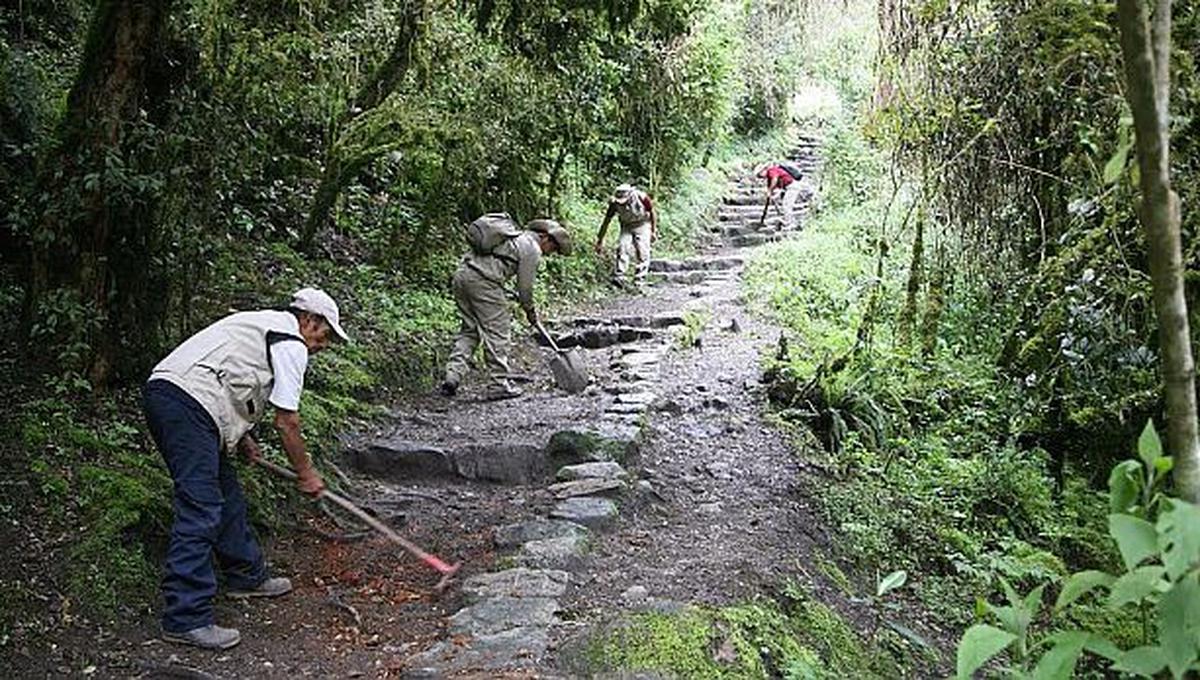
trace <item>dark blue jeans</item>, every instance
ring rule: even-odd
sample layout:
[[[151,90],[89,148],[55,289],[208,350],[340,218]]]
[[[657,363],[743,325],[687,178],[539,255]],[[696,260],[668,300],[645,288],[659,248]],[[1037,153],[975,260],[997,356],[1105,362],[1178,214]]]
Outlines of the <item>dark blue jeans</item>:
[[[252,589],[268,577],[262,552],[247,522],[247,505],[235,471],[228,457],[220,454],[220,434],[212,418],[197,401],[176,385],[162,380],[153,380],[144,389],[144,409],[152,436],[168,467],[174,482],[174,517],[162,586],[165,604],[161,625],[166,632],[180,633],[214,623],[212,600],[218,590],[213,558],[215,554],[228,587],[234,589]]]

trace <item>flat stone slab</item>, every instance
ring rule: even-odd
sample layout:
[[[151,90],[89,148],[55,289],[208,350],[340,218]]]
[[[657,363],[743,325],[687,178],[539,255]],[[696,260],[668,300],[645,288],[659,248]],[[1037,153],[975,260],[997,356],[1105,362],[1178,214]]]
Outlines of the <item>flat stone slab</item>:
[[[576,522],[594,530],[602,528],[612,523],[618,515],[617,506],[611,500],[592,497],[582,497],[580,498],[569,498],[558,503],[551,513],[551,517]]]
[[[538,664],[545,655],[549,645],[549,636],[546,627],[536,626],[507,630],[494,634],[476,636],[467,640],[447,640],[439,642],[426,651],[411,657],[407,661],[403,677],[412,680],[431,680],[470,671],[487,673],[486,677],[495,677],[499,671],[527,668]]]
[[[570,581],[570,576],[567,572],[558,570],[542,570],[519,567],[502,571],[475,575],[465,580],[461,589],[468,603],[475,604],[488,599],[500,597],[521,598],[555,598],[562,595]]]
[[[499,548],[513,548],[532,541],[572,537],[586,540],[590,532],[586,527],[570,521],[545,519],[539,519],[503,526],[496,529],[494,535],[494,541]]]
[[[641,432],[638,427],[619,424],[598,423],[586,428],[560,430],[552,435],[546,450],[552,461],[559,465],[603,461],[614,461],[619,462],[636,453],[641,443]]]
[[[629,404],[636,404],[648,406],[652,404],[658,399],[657,395],[651,392],[644,391],[642,392],[623,392],[617,395],[615,399],[616,403]]]
[[[569,481],[585,479],[618,479],[626,476],[626,471],[619,463],[605,461],[565,466],[559,469],[556,474],[556,478],[561,481]]]
[[[365,473],[380,477],[393,476],[408,479],[449,476],[453,474],[453,461],[450,453],[444,449],[423,444],[399,439],[382,439],[373,442],[363,449],[347,451],[347,459],[351,466]]]
[[[378,478],[408,481],[412,479],[458,477],[475,480],[509,483],[527,483],[548,477],[553,470],[545,447],[535,444],[503,442],[471,444],[452,449],[437,447],[399,439],[382,438],[371,442],[365,447],[348,451],[345,458],[354,469]]]
[[[547,627],[559,622],[556,612],[561,608],[556,600],[548,597],[492,597],[460,610],[449,619],[451,633],[477,636],[490,635],[517,628],[538,627]]]
[[[661,359],[661,354],[658,352],[639,352],[626,353],[618,359],[618,363],[629,368],[633,368],[657,364]]]
[[[552,485],[547,488],[558,499],[563,499],[586,496],[607,494],[622,491],[625,487],[625,483],[618,479],[592,478],[561,482]]]
[[[645,412],[649,409],[648,405],[640,403],[626,403],[616,402],[605,408],[605,413],[623,415],[639,415]]]
[[[587,538],[583,534],[530,541],[523,544],[514,559],[518,565],[535,569],[574,571],[582,567],[582,558],[588,548]]]

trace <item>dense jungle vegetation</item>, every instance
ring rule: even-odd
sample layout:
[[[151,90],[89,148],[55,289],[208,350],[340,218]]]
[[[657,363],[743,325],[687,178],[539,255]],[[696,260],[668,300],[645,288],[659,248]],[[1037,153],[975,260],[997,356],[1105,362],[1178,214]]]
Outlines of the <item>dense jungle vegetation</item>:
[[[338,299],[355,343],[318,358],[306,382],[303,422],[318,464],[353,418],[370,417],[394,390],[428,390],[445,358],[457,322],[447,281],[463,249],[461,224],[485,211],[506,210],[520,220],[552,215],[569,225],[582,245],[594,240],[612,187],[634,180],[656,197],[662,223],[659,251],[685,250],[706,224],[731,165],[778,148],[797,76],[805,6],[790,4],[697,1],[432,3],[420,0],[153,3],[81,0],[77,2],[25,2],[0,8],[0,301],[4,371],[3,456],[13,477],[4,486],[5,544],[32,546],[0,558],[0,641],[31,634],[65,619],[44,614],[43,591],[57,594],[85,614],[106,618],[124,608],[148,613],[170,516],[169,479],[143,428],[137,392],[150,367],[176,343],[230,310],[278,305],[300,285],[320,285]],[[548,311],[597,293],[609,266],[582,248],[583,256],[545,261],[537,292]],[[290,496],[268,480],[248,478],[258,521],[269,522]]]
[[[151,611],[157,561],[169,521],[169,480],[139,421],[136,386],[170,346],[227,311],[277,303],[300,284],[319,283],[339,300],[357,342],[317,360],[305,393],[304,422],[319,458],[351,418],[369,418],[393,391],[430,389],[455,322],[445,282],[461,249],[460,223],[488,210],[564,219],[582,244],[594,238],[611,186],[633,178],[660,200],[665,251],[686,252],[703,232],[730,170],[778,153],[798,128],[821,137],[824,163],[818,209],[798,238],[768,247],[750,269],[747,298],[790,330],[775,356],[764,357],[774,413],[819,468],[805,483],[830,522],[841,564],[821,567],[852,589],[874,592],[886,573],[907,575],[892,593],[924,608],[964,655],[994,668],[1040,678],[1112,672],[1182,677],[1200,649],[1200,512],[1179,500],[1157,432],[1165,432],[1162,359],[1145,233],[1135,211],[1142,193],[1115,3],[1108,0],[495,1],[436,3],[419,0],[179,1],[28,1],[0,11],[0,362],[7,375],[2,426],[4,544],[31,547],[0,556],[0,644],[49,631],[70,617],[43,611],[42,592],[62,593],[89,617]],[[1171,175],[1181,200],[1186,299],[1196,328],[1200,173],[1200,5],[1176,2],[1171,37]],[[589,254],[546,261],[538,292],[550,308],[599,294],[606,265]],[[267,480],[246,480],[261,522],[289,496]],[[725,625],[784,632],[799,622],[749,617],[750,608],[727,613]],[[806,658],[789,677],[817,677],[820,661]]]

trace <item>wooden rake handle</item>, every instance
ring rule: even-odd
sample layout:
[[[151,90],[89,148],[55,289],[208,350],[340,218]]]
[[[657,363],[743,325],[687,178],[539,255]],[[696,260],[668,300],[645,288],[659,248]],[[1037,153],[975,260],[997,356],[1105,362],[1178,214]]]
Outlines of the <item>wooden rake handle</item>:
[[[448,564],[436,556],[428,553],[415,544],[411,542],[343,496],[326,489],[321,492],[319,498],[327,498],[423,562],[440,573],[443,577],[436,586],[439,591],[461,567],[461,563]],[[260,458],[255,461],[261,466],[284,478],[296,480],[299,476],[293,471],[264,458]]]

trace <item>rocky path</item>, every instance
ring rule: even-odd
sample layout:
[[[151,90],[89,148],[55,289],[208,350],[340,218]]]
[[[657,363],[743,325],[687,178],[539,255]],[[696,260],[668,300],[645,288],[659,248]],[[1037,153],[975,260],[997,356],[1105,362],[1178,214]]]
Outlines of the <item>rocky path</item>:
[[[781,215],[772,214],[760,228],[761,180],[734,180],[713,228],[712,246],[687,261],[654,260],[655,284],[642,295],[625,297],[556,324],[559,345],[583,347],[595,382],[580,398],[542,391],[502,404],[459,402],[425,423],[406,422],[359,447],[350,457],[358,471],[391,478],[454,477],[522,485],[526,492],[510,522],[496,526],[492,539],[501,555],[492,571],[471,576],[463,582],[464,606],[450,617],[446,637],[408,659],[404,677],[493,676],[506,673],[544,677],[571,677],[579,671],[572,652],[597,628],[633,610],[675,611],[690,605],[731,603],[766,592],[802,570],[800,560],[811,551],[813,521],[799,492],[795,455],[782,435],[764,422],[759,378],[762,353],[774,345],[779,331],[750,317],[742,298],[739,276],[754,246],[786,236]],[[807,140],[792,154],[797,161],[815,170],[815,144]],[[801,200],[797,223],[802,225],[809,200]]]
[[[555,392],[542,349],[520,342],[513,368],[529,376],[523,397],[495,404],[479,401],[479,386],[467,382],[456,399],[420,396],[394,406],[384,426],[345,441],[345,486],[375,512],[435,554],[464,564],[457,586],[440,595],[430,589],[438,576],[388,543],[333,521],[306,522],[301,533],[267,547],[276,571],[294,577],[296,593],[269,602],[218,602],[218,621],[241,628],[244,642],[235,650],[216,654],[158,643],[152,615],[99,641],[99,656],[64,652],[63,668],[94,663],[97,677],[407,677],[578,677],[584,673],[574,652],[597,631],[636,611],[675,611],[691,605],[721,605],[773,592],[785,578],[800,576],[815,583],[805,567],[824,540],[801,492],[797,457],[783,435],[764,421],[765,396],[759,381],[762,354],[774,346],[780,331],[747,313],[740,275],[758,245],[788,236],[777,210],[760,226],[762,180],[734,178],[714,220],[709,244],[691,259],[653,261],[653,284],[640,294],[622,295],[552,325],[561,345],[581,348],[593,382],[581,396]],[[816,141],[800,140],[791,156],[800,166],[817,171]],[[797,203],[797,222],[802,227],[812,199],[811,191]],[[63,646],[85,650],[92,640]]]

